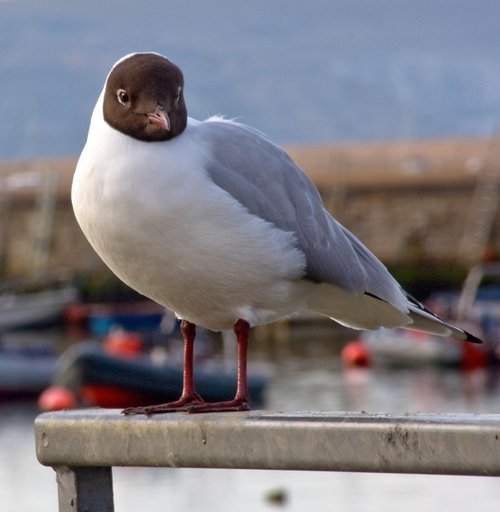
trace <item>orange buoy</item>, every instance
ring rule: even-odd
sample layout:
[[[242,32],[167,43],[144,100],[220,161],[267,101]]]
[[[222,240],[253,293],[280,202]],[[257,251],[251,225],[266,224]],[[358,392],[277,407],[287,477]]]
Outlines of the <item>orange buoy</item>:
[[[104,341],[104,348],[107,353],[114,356],[128,358],[133,358],[140,354],[144,345],[142,337],[138,334],[133,332],[129,332],[122,329],[116,329],[111,331]]]
[[[368,348],[363,342],[359,341],[352,341],[345,346],[341,352],[341,359],[343,363],[347,366],[352,367],[369,367],[371,364],[371,356],[370,352]]]
[[[38,406],[41,411],[53,411],[73,408],[77,406],[78,402],[77,398],[74,392],[62,386],[51,386],[42,392],[38,400]]]

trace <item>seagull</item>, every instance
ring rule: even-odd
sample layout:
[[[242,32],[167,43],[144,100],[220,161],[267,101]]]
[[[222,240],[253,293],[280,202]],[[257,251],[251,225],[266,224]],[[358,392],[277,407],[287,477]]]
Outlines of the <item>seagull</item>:
[[[188,116],[184,96],[184,77],[179,67],[162,55],[152,52],[127,54],[112,67],[92,115],[87,141],[78,162],[72,185],[72,202],[76,219],[93,248],[112,271],[129,286],[174,312],[180,320],[184,346],[183,390],[177,402],[125,409],[124,414],[151,414],[173,411],[200,412],[242,411],[251,408],[247,384],[247,349],[250,328],[286,317],[298,311],[313,311],[354,329],[406,328],[478,343],[482,340],[438,317],[404,291],[382,263],[358,239],[327,212],[316,187],[292,159],[257,129],[216,116],[200,122]],[[234,329],[238,348],[237,390],[234,399],[215,403],[205,402],[195,387],[193,356],[196,326],[215,331]]]

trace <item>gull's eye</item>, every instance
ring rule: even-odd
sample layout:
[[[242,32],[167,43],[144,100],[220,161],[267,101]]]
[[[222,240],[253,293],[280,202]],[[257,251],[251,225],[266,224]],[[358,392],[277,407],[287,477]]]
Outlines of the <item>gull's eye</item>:
[[[175,101],[175,105],[177,106],[180,100],[182,88],[180,87],[178,87],[176,96]]]
[[[122,105],[126,105],[129,101],[129,96],[127,92],[123,89],[119,89],[116,94],[118,100]]]

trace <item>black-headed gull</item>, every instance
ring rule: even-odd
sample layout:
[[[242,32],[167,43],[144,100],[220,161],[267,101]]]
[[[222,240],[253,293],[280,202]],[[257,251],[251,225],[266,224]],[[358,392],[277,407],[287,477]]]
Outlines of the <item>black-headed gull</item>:
[[[317,312],[356,329],[405,327],[474,342],[481,341],[458,327],[447,324],[406,294],[378,259],[361,242],[326,211],[316,187],[286,153],[253,128],[216,117],[201,122],[188,117],[184,99],[183,73],[175,64],[157,53],[135,53],[122,58],[112,67],[92,116],[88,138],[78,163],[72,187],[72,201],[77,220],[94,249],[117,276],[134,289],[176,313],[180,319],[185,345],[183,394],[177,402],[127,410],[123,412],[150,414],[181,409],[191,412],[245,410],[249,408],[246,374],[248,333],[251,326],[272,322],[302,309]],[[215,331],[234,329],[238,343],[238,383],[236,397],[229,402],[205,403],[195,390],[192,355],[196,324]]]

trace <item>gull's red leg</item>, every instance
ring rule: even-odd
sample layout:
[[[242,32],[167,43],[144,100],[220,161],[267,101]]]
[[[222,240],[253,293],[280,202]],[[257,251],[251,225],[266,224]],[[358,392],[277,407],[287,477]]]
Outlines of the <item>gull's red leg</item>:
[[[234,326],[234,331],[237,337],[238,349],[237,389],[236,394],[233,400],[220,402],[195,404],[186,405],[185,410],[190,413],[214,412],[243,411],[250,409],[250,400],[248,392],[247,371],[247,360],[248,340],[250,327],[247,321],[239,319]]]
[[[184,341],[184,358],[183,381],[183,390],[179,402],[184,402],[184,404],[196,402],[203,403],[203,399],[198,394],[195,389],[194,372],[194,366],[193,362],[194,358],[194,343],[196,332],[196,325],[183,319],[180,326]]]
[[[122,411],[125,415],[134,414],[141,414],[150,415],[158,413],[183,410],[188,406],[203,405],[204,401],[196,392],[194,380],[194,367],[193,363],[194,351],[194,343],[196,332],[196,326],[186,320],[182,320],[181,325],[181,331],[184,342],[183,388],[181,396],[177,401],[156,405],[141,407],[131,407]]]
[[[235,401],[239,401],[246,404],[248,409],[249,409],[250,400],[248,392],[247,367],[248,340],[250,327],[247,321],[239,319],[233,328],[237,338],[238,348],[238,360],[237,383],[237,389],[235,397]]]

